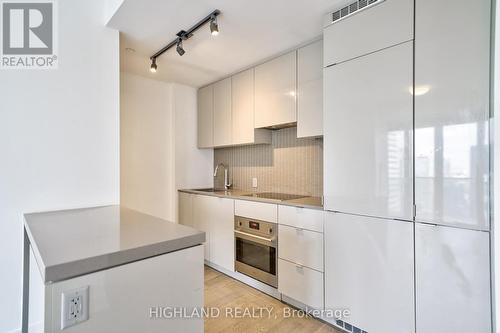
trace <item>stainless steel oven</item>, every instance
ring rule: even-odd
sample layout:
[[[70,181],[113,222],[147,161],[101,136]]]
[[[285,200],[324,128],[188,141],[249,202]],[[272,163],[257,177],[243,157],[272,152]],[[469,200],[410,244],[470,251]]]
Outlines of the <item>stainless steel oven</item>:
[[[277,224],[243,217],[235,216],[234,226],[235,244],[235,270],[262,282],[277,288]]]

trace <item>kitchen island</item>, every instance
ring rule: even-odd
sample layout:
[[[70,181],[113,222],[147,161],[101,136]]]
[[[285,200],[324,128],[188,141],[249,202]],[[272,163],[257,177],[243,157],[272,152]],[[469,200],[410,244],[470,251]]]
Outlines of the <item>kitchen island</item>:
[[[194,308],[203,306],[203,250],[201,245],[205,240],[205,233],[192,228],[170,222],[120,206],[107,206],[71,210],[26,214],[24,228],[25,237],[23,293],[23,332],[28,332],[30,295],[30,265],[35,265],[40,276],[31,276],[43,283],[43,332],[59,332],[64,328],[69,332],[183,332],[203,332],[203,318],[166,318],[165,308]],[[30,250],[33,254],[34,262],[30,262]]]

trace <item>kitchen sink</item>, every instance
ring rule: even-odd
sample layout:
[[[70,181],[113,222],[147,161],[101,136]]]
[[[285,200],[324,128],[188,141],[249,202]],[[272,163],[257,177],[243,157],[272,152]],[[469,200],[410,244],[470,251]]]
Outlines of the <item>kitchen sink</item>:
[[[212,193],[223,195],[232,195],[232,192],[229,190],[220,189],[210,188],[207,188],[203,189],[195,189],[195,191],[199,191],[203,192]]]

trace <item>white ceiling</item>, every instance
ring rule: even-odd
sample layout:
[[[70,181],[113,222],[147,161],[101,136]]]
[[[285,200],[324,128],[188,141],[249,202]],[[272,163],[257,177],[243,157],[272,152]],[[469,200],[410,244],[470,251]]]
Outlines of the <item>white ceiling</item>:
[[[176,82],[197,87],[202,86],[300,45],[318,38],[322,35],[323,18],[324,14],[349,2],[349,0],[125,0],[107,25],[121,31],[121,70],[169,82]],[[158,73],[152,74],[149,70],[150,63],[149,57],[175,38],[175,34],[180,30],[186,30],[215,9],[219,9],[222,13],[218,19],[220,30],[218,37],[211,36],[208,24],[197,31],[192,38],[184,42],[185,55],[180,57],[176,52],[174,47],[158,58]],[[131,47],[135,52],[126,51]]]

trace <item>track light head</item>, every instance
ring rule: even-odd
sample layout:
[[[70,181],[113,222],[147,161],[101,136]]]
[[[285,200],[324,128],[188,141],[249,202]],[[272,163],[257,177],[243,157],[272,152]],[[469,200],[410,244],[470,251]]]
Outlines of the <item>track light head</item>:
[[[156,73],[157,71],[157,69],[156,58],[153,58],[151,59],[152,61],[151,65],[150,70],[152,73]]]
[[[181,56],[183,56],[185,54],[185,50],[183,48],[182,44],[182,40],[180,37],[177,42],[177,48],[176,46],[177,53]]]
[[[217,36],[219,32],[219,30],[217,20],[217,16],[213,15],[210,22],[210,29],[211,33],[213,36]]]

